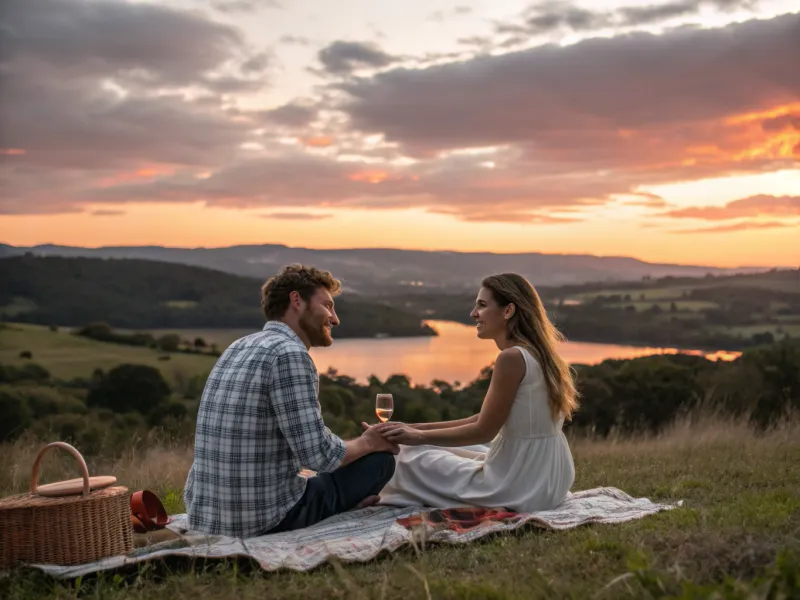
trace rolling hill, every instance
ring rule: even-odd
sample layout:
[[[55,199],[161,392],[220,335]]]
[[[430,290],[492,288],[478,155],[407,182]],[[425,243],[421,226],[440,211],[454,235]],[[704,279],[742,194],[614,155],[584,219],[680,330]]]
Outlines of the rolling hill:
[[[256,245],[215,248],[175,248],[156,246],[87,248],[50,245],[23,247],[0,245],[0,256],[16,256],[28,253],[44,256],[139,259],[183,264],[214,269],[237,275],[265,279],[287,263],[300,262],[330,270],[343,281],[347,289],[361,293],[391,293],[402,290],[473,292],[484,276],[491,273],[514,271],[527,277],[538,286],[554,286],[599,281],[635,281],[647,276],[654,278],[669,276],[682,277],[702,277],[708,274],[719,275],[767,270],[759,267],[746,267],[735,269],[650,263],[627,257],[602,257],[587,255],[561,255],[536,253],[502,254],[468,252],[420,251],[389,249],[357,249],[321,250],[273,245]]]
[[[163,262],[131,259],[40,257],[27,255],[0,259],[0,318],[9,321],[76,326],[95,321],[103,321],[114,327],[137,329],[146,328],[260,328],[265,320],[260,308],[260,288],[263,280],[233,275],[210,269]],[[395,336],[435,335],[435,331],[421,324],[421,318],[400,309],[362,300],[350,294],[345,294],[336,301],[341,324],[334,330],[337,337],[373,337],[380,334]]]

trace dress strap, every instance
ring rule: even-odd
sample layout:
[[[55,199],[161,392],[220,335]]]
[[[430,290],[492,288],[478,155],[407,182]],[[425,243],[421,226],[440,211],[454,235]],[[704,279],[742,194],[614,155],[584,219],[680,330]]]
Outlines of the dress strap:
[[[520,345],[513,346],[518,349],[522,355],[525,365],[526,369],[525,374],[522,381],[520,385],[527,383],[529,379],[532,372],[532,366],[530,362],[533,358],[529,351],[525,347]]]

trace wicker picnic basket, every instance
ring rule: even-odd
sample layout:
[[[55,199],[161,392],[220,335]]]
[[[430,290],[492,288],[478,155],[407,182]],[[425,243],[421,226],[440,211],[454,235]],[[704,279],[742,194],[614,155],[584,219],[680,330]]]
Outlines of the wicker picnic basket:
[[[35,459],[28,493],[0,499],[0,568],[8,568],[21,563],[73,565],[94,561],[107,557],[126,553],[133,548],[133,534],[131,523],[128,489],[120,486],[104,487],[117,480],[112,477],[89,477],[87,465],[78,450],[65,442],[53,442],[43,447]],[[51,448],[60,448],[68,451],[80,464],[82,479],[38,487],[39,468],[42,458]]]

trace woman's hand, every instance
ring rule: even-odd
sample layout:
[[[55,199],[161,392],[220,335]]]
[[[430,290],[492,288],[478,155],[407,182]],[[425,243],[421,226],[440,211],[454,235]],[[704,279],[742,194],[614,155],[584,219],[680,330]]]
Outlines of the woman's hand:
[[[396,454],[400,453],[398,445],[382,435],[380,431],[377,429],[378,425],[369,426],[366,422],[362,422],[362,427],[364,430],[361,436],[365,441],[370,452],[376,452],[387,451]]]
[[[401,444],[413,446],[421,445],[426,443],[425,435],[423,431],[416,429],[411,426],[397,422],[389,422],[381,424],[375,425],[375,429],[388,441],[397,444]]]

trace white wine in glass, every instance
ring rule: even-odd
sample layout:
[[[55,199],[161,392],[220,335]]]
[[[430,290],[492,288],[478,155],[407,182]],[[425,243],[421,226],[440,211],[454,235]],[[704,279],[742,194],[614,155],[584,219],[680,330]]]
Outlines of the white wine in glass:
[[[393,412],[393,398],[392,394],[379,394],[376,395],[376,415],[381,422],[386,422],[390,419]]]

